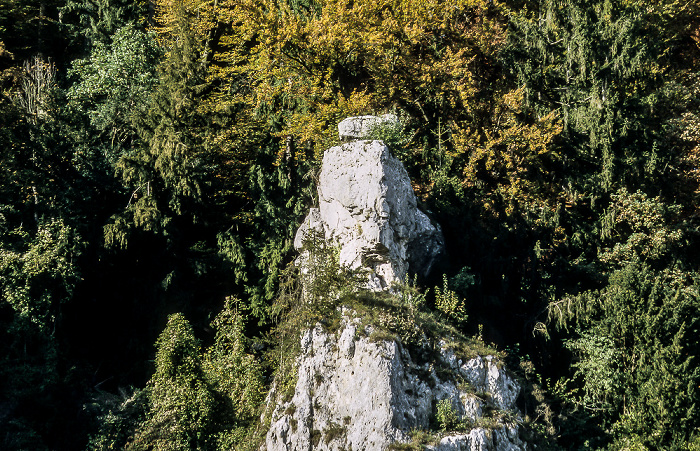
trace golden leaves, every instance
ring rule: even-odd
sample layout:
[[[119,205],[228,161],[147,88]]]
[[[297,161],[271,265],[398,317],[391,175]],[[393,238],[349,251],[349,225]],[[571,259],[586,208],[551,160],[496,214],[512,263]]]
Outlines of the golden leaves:
[[[482,37],[485,20],[481,15],[486,3],[480,0],[406,0],[353,1],[331,0],[319,2],[316,11],[293,11],[287,3],[268,0],[242,0],[235,3],[218,1],[218,8],[227,10],[226,14],[218,13],[218,17],[226,17],[228,27],[218,41],[220,47],[210,66],[210,78],[222,80],[221,86],[230,86],[232,80],[243,79],[247,89],[242,92],[221,94],[216,103],[244,102],[257,115],[274,113],[281,127],[277,134],[281,137],[293,136],[299,143],[308,143],[318,150],[332,141],[336,123],[345,116],[385,111],[399,104],[414,104],[420,96],[433,98],[449,109],[467,108],[476,91],[472,64],[481,44],[498,42],[503,33],[494,26]]]
[[[305,10],[274,0],[159,0],[157,17],[163,31],[174,21],[177,8],[187,11],[198,41],[209,55],[208,79],[215,87],[206,104],[214,111],[236,110],[240,129],[248,129],[254,123],[279,137],[280,155],[287,152],[290,138],[297,148],[311,149],[317,158],[325,148],[337,141],[335,130],[337,122],[348,116],[409,108],[425,123],[431,122],[437,109],[445,123],[456,124],[455,128],[474,129],[482,142],[485,135],[480,122],[484,112],[491,114],[490,106],[479,100],[479,92],[486,87],[484,69],[503,41],[506,32],[492,16],[492,4],[483,0],[324,0]],[[500,148],[534,148],[548,140],[542,125],[519,126],[503,123],[495,127],[481,156]],[[443,151],[456,155],[464,154],[470,146],[449,146]],[[246,132],[228,132],[222,143],[245,136]],[[513,173],[522,165],[515,156],[506,166]],[[515,101],[504,97],[502,110],[512,109]]]
[[[523,100],[522,88],[504,94],[497,105],[494,117],[495,122],[491,128],[484,130],[484,136],[477,135],[466,130],[454,133],[456,144],[469,149],[469,155],[464,174],[466,184],[472,186],[486,186],[486,190],[501,195],[508,204],[505,212],[510,213],[520,204],[532,204],[541,200],[538,191],[547,184],[540,182],[549,175],[547,162],[555,160],[557,156],[552,151],[552,141],[562,132],[562,126],[554,111],[543,117],[529,123],[518,119]]]

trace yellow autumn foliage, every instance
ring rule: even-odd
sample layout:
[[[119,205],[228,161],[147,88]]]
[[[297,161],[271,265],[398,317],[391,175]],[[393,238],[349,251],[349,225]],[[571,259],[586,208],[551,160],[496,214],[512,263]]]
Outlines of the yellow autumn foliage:
[[[223,131],[212,140],[223,149],[249,138],[256,126],[278,137],[279,155],[303,160],[308,153],[319,159],[323,150],[337,142],[336,124],[347,116],[399,111],[426,125],[441,120],[451,134],[439,151],[456,164],[466,186],[485,185],[487,190],[508,200],[508,212],[520,203],[534,203],[539,181],[547,173],[543,160],[551,157],[552,141],[562,130],[554,112],[534,121],[521,119],[522,90],[498,92],[498,86],[487,86],[491,58],[499,50],[506,34],[493,14],[492,4],[483,0],[323,0],[304,7],[271,0],[165,0],[157,3],[159,34],[165,37],[176,7],[185,7],[190,14],[193,30],[202,47],[202,62],[207,65],[208,80],[214,87],[206,105],[213,111],[236,111],[240,126]],[[304,150],[289,156],[291,142]],[[491,89],[490,97],[481,94]]]
[[[328,0],[315,3],[306,8],[269,0],[165,0],[156,3],[159,36],[167,37],[175,8],[184,6],[191,13],[195,35],[202,44],[203,59],[207,65],[210,80],[217,88],[210,98],[213,108],[243,107],[249,120],[275,117],[275,133],[283,144],[289,136],[299,144],[313,148],[317,153],[335,140],[335,124],[346,116],[409,108],[427,122],[426,102],[444,107],[446,116],[468,114],[478,88],[474,73],[476,59],[495,52],[503,39],[503,32],[494,20],[488,18],[489,3],[483,0],[391,0],[369,1]]]
[[[549,175],[546,162],[558,159],[551,142],[561,133],[563,128],[554,111],[530,123],[520,121],[517,117],[521,112],[523,97],[522,88],[504,94],[496,105],[493,125],[483,131],[484,137],[479,136],[469,130],[458,130],[453,136],[458,148],[468,149],[468,160],[464,170],[464,178],[467,185],[486,184],[486,193],[499,196],[506,202],[506,212],[510,213],[519,206],[533,206],[536,202],[539,208],[555,208],[547,203],[554,200],[556,193],[540,193],[541,189],[549,186],[541,181]]]

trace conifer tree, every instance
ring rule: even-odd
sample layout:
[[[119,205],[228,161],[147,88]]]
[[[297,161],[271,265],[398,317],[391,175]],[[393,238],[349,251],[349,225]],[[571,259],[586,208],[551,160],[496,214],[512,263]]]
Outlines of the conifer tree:
[[[134,189],[132,208],[135,222],[146,228],[163,232],[173,215],[187,215],[193,220],[200,219],[200,208],[210,156],[205,142],[206,120],[199,108],[198,100],[206,86],[198,47],[189,28],[190,12],[181,1],[176,5],[178,18],[170,38],[167,56],[160,68],[158,84],[155,89],[148,109],[143,118],[138,120],[137,125],[143,144],[124,156],[118,165],[123,177]]]
[[[571,0],[561,2],[543,1],[530,2],[511,23],[510,43],[505,54],[505,66],[525,89],[526,108],[532,109],[539,117],[555,112],[562,119],[564,143],[561,148],[561,183],[569,186],[574,198],[579,193],[590,193],[594,201],[623,186],[633,189],[658,189],[665,177],[670,177],[679,157],[677,150],[665,139],[664,118],[659,115],[668,112],[672,101],[663,88],[672,67],[665,59],[677,50],[653,24],[660,21],[654,8],[643,4],[608,0],[590,2]]]
[[[682,248],[685,243],[687,228],[676,220],[680,207],[666,205],[660,197],[650,198],[641,192],[633,193],[622,190],[612,196],[613,201],[604,218],[603,243],[599,255],[602,270],[607,276],[602,287],[565,297],[549,305],[550,316],[562,327],[575,327],[576,332],[566,345],[576,355],[571,379],[562,379],[565,398],[607,432],[603,434],[592,429],[587,433],[601,444],[613,438],[611,449],[623,449],[633,443],[657,450],[669,443],[682,444],[694,439],[700,414],[696,407],[700,397],[700,374],[696,362],[700,355],[700,348],[692,335],[700,320],[700,294],[694,260],[685,258]]]
[[[146,419],[137,431],[134,438],[127,446],[127,450],[200,450],[213,449],[215,445],[212,428],[215,422],[216,399],[206,380],[202,367],[199,342],[194,336],[191,326],[182,314],[174,314],[168,319],[168,323],[157,341],[156,366],[155,373],[149,383],[149,410]]]
[[[107,0],[67,0],[61,9],[61,19],[71,31],[75,37],[82,35],[85,41],[84,47],[91,49],[99,44],[109,45],[120,28],[129,24],[143,26],[147,20],[148,10],[148,3],[143,1]]]

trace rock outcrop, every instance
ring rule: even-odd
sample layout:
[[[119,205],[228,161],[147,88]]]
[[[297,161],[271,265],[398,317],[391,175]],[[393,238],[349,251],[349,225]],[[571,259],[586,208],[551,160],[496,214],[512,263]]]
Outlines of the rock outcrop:
[[[401,282],[409,274],[427,275],[444,252],[444,240],[441,232],[417,206],[416,199],[407,173],[401,162],[393,156],[383,141],[353,141],[327,150],[324,155],[318,186],[319,207],[312,209],[295,237],[295,246],[299,251],[311,233],[318,233],[329,243],[340,248],[339,264],[352,269],[367,268],[370,288],[383,290],[396,282]]]
[[[416,308],[399,303],[384,315],[390,318],[380,325],[367,322],[367,317],[384,318],[363,314],[342,305],[337,311],[340,326],[333,332],[319,324],[301,333],[299,355],[296,361],[297,376],[292,393],[281,393],[274,388],[269,395],[266,418],[270,423],[264,447],[268,451],[292,451],[329,450],[377,451],[389,449],[392,444],[410,442],[412,430],[431,430],[431,443],[425,448],[437,451],[517,451],[527,449],[519,437],[515,404],[520,388],[498,357],[455,347],[439,337],[429,336],[410,319]],[[339,263],[346,267],[367,272],[369,279],[365,288],[376,291],[386,290],[409,274],[427,275],[445,250],[441,230],[419,209],[406,170],[381,141],[360,140],[333,147],[325,152],[318,188],[319,207],[311,210],[295,237],[295,247],[301,251],[302,274],[314,275],[313,260],[305,246],[313,235],[339,250]],[[342,139],[364,138],[369,127],[387,118],[360,117],[344,120],[339,128]],[[406,342],[397,335],[376,333],[388,324],[405,323],[408,317],[412,334]],[[439,421],[438,406],[449,411],[452,419],[460,425],[452,433],[435,428]],[[403,316],[395,312],[408,308],[412,313]]]
[[[419,363],[398,340],[371,340],[371,326],[364,326],[349,312],[345,313],[338,333],[328,333],[319,325],[301,336],[301,354],[298,360],[298,378],[291,401],[278,404],[274,410],[265,446],[268,451],[305,450],[385,450],[393,443],[410,442],[410,430],[429,430],[434,423],[436,404],[442,400],[449,400],[459,420],[475,425],[469,432],[436,435],[436,444],[425,448],[440,451],[517,451],[527,449],[519,437],[517,424],[501,419],[500,415],[515,417],[515,402],[520,389],[495,356],[475,357],[462,361],[444,344],[427,361]],[[480,426],[487,410],[491,412],[487,426]]]
[[[394,114],[386,114],[382,116],[362,116],[350,117],[340,122],[338,126],[339,136],[341,140],[355,140],[366,139],[376,127],[384,125],[393,124],[397,123],[398,119]]]

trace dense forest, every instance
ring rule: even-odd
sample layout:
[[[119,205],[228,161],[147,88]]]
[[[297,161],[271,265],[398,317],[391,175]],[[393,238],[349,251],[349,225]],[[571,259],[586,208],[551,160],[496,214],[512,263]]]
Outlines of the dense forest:
[[[0,448],[4,450],[243,449],[251,445],[259,409],[278,363],[279,312],[275,303],[295,257],[292,237],[315,198],[315,183],[323,150],[337,143],[337,123],[348,115],[392,113],[400,117],[396,125],[378,132],[408,169],[420,204],[443,228],[449,254],[441,274],[422,282],[428,302],[442,280],[465,302],[468,320],[458,323],[466,335],[478,334],[507,352],[526,389],[522,402],[526,428],[539,449],[700,450],[700,67],[700,2],[696,0],[97,0],[0,0]]]

